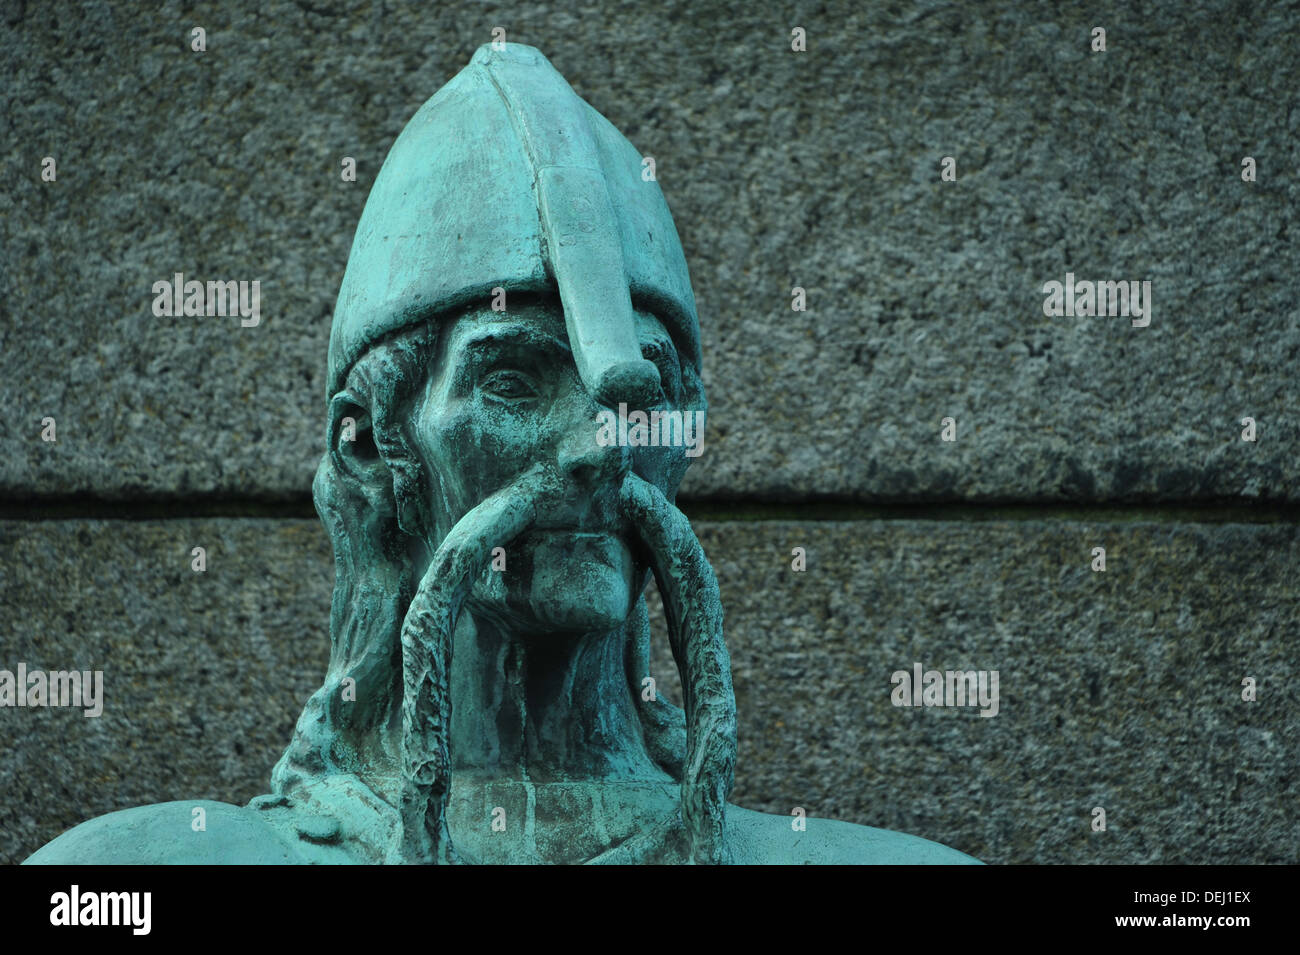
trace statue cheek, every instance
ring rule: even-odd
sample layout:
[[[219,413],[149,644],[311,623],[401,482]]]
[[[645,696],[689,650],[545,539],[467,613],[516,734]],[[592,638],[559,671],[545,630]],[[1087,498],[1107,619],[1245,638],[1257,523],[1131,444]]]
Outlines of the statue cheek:
[[[633,459],[633,468],[636,474],[659,489],[672,500],[690,464],[690,459],[685,457],[683,449],[674,447],[664,448],[649,447],[637,449]]]
[[[443,432],[446,466],[459,473],[463,481],[476,486],[480,500],[513,480],[533,465],[538,458],[543,428],[532,416],[513,413],[504,408],[470,407],[447,423]]]

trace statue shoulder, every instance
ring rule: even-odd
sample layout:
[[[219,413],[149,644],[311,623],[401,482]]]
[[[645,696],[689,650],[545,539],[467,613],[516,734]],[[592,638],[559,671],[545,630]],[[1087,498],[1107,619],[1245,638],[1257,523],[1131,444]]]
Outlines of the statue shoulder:
[[[727,833],[733,852],[733,862],[741,864],[981,864],[977,859],[944,845],[909,834],[809,816],[802,832],[792,829],[792,817],[763,813],[728,805],[727,812]]]
[[[66,831],[31,855],[24,864],[42,865],[115,864],[144,865],[188,864],[295,864],[309,861],[281,832],[252,809],[209,800],[188,800],[137,807],[97,817]],[[202,829],[195,825],[201,818]]]

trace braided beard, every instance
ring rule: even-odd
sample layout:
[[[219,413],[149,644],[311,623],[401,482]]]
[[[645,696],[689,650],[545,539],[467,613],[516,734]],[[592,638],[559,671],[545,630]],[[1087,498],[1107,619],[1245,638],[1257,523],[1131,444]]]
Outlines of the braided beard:
[[[457,620],[474,583],[489,562],[492,546],[515,539],[536,522],[542,503],[557,492],[559,482],[554,473],[539,465],[469,511],[438,546],[406,615],[401,632],[402,661],[401,838],[388,857],[391,862],[446,864],[464,861],[453,845],[447,822],[450,771],[449,743],[451,712],[449,685],[452,645]],[[685,516],[655,486],[630,473],[620,489],[620,504],[636,533],[663,597],[673,654],[682,680],[686,715],[685,757],[681,775],[681,815],[692,863],[726,863],[725,810],[733,780],[736,749],[736,720],[728,654],[722,636],[722,608],[714,574]]]

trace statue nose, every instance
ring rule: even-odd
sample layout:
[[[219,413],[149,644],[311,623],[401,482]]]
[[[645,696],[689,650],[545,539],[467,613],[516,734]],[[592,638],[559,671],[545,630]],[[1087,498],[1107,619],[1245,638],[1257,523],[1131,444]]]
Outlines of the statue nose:
[[[605,483],[621,484],[631,469],[631,452],[629,447],[616,445],[602,446],[598,439],[601,423],[597,416],[598,407],[594,402],[586,401],[581,413],[573,415],[559,444],[556,461],[562,473],[581,484],[593,487]]]
[[[583,442],[576,440],[566,443],[559,453],[559,464],[561,471],[583,485],[594,486],[607,483],[620,484],[629,472],[631,460],[630,449],[618,446],[600,447],[592,435]]]

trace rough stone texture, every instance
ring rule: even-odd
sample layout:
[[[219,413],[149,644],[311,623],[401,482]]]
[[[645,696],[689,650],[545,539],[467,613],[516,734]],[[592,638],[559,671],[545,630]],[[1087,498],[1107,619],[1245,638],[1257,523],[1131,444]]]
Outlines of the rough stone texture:
[[[783,814],[800,805],[809,813],[918,833],[993,862],[1300,863],[1295,777],[1300,723],[1292,692],[1296,677],[1293,631],[1300,600],[1289,580],[1300,557],[1300,529],[1280,524],[869,521],[700,523],[697,529],[717,572],[725,607],[740,715],[740,751],[734,802]],[[302,704],[324,673],[331,570],[326,536],[312,521],[0,522],[1,667],[103,668],[107,710],[96,720],[69,710],[0,709],[0,861],[18,861],[64,828],[96,814],[151,802],[206,798],[242,802],[262,791]],[[998,669],[1001,712],[990,719],[969,710],[895,708],[889,675],[918,661],[931,669]],[[665,693],[675,694],[662,631],[654,668]],[[190,547],[208,547],[208,572],[190,571]],[[1259,681],[1258,703],[1240,701],[1242,676]],[[1107,572],[1089,570],[1091,547],[1107,547]],[[790,571],[790,549],[807,548],[807,572]],[[1107,810],[1108,831],[1091,832],[1091,808]]]
[[[104,670],[105,710],[97,719],[69,709],[0,709],[0,862],[18,862],[65,828],[105,812],[179,797],[244,802],[267,789],[271,766],[286,746],[306,696],[321,684],[328,655],[328,613],[333,580],[328,540],[320,526],[306,521],[173,521],[148,524],[52,521],[39,523],[0,522],[0,604],[5,622],[0,638],[0,668]],[[192,572],[190,550],[199,544],[207,550],[207,572]]]
[[[1294,64],[1300,59],[1300,13],[1294,3],[1042,4],[834,2],[790,6],[688,2],[574,6],[249,1],[196,12],[187,5],[9,3],[0,24],[0,150],[7,178],[0,196],[0,493],[10,497],[88,492],[107,497],[305,494],[322,444],[324,360],[330,314],[364,196],[404,122],[502,26],[510,39],[538,45],[582,94],[655,161],[695,276],[713,415],[705,454],[683,487],[694,498],[1055,499],[1297,498],[1298,245],[1288,231],[1296,215]],[[1150,328],[1134,329],[1122,318],[1045,318],[1041,285],[1072,270],[1081,279],[1151,279],[1155,305]],[[178,272],[203,279],[261,280],[263,323],[247,330],[232,318],[154,318],[151,285]],[[939,443],[940,418],[957,418],[958,443]],[[1244,415],[1259,421],[1258,444],[1238,439]],[[58,420],[58,445],[39,441],[44,416]],[[808,53],[790,52],[791,27],[807,29]],[[40,182],[41,157],[57,158],[58,182]],[[940,159],[956,158],[959,181],[939,182]],[[1089,51],[1091,27],[1107,28],[1107,52]],[[357,158],[358,182],[340,181],[341,157]],[[808,312],[789,310],[793,285],[808,290]],[[207,52],[189,51],[191,27],[207,29]],[[1258,160],[1258,183],[1240,181],[1244,155]]]

